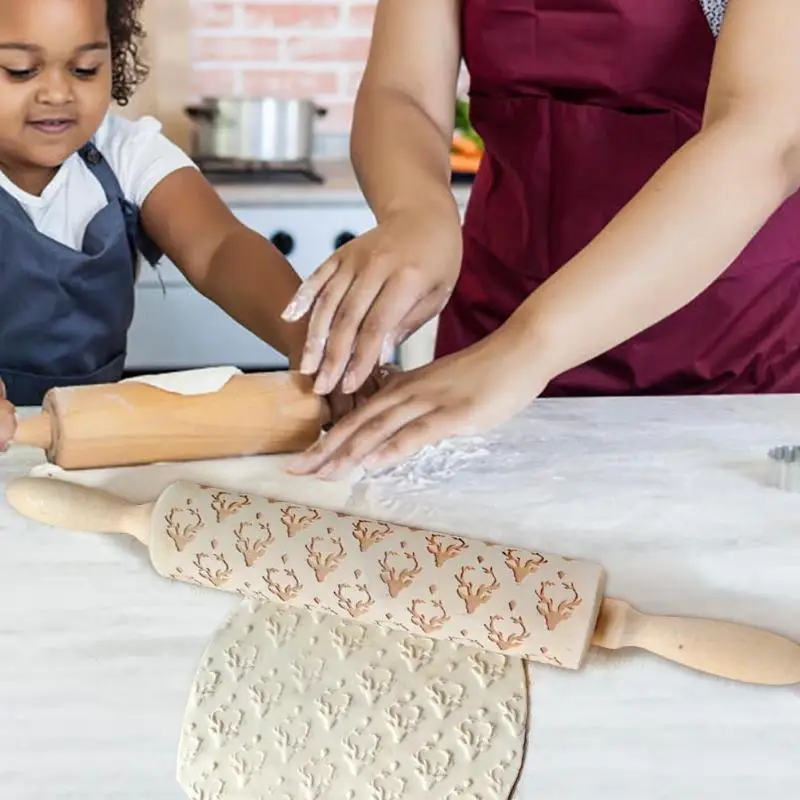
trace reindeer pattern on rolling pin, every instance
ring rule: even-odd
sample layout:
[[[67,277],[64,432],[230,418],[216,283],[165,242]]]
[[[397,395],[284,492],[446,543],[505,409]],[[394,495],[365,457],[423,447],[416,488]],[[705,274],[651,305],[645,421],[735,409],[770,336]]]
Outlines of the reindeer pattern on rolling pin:
[[[235,593],[257,600],[277,602],[408,632],[419,634],[569,668],[578,668],[591,638],[603,583],[603,569],[591,563],[424,530],[192,484],[178,484],[164,494],[156,507],[150,549],[152,562],[158,572],[166,577]]]

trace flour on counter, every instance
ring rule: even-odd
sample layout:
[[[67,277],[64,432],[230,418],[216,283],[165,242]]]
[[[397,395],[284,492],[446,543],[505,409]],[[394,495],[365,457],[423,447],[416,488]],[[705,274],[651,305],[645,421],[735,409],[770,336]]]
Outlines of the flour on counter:
[[[392,468],[367,474],[355,487],[350,499],[353,507],[358,508],[359,512],[372,517],[402,523],[410,518],[418,519],[421,515],[439,519],[437,498],[454,489],[471,492],[486,484],[485,468],[497,446],[492,440],[480,436],[452,438],[425,448],[404,462]],[[444,531],[449,527],[447,522],[439,525],[439,530]],[[448,522],[452,519],[444,512]]]
[[[391,484],[393,491],[399,492],[439,484],[452,478],[490,455],[487,440],[482,437],[465,437],[446,440],[435,445],[428,446],[401,464],[390,469],[375,473],[369,478],[370,482]]]

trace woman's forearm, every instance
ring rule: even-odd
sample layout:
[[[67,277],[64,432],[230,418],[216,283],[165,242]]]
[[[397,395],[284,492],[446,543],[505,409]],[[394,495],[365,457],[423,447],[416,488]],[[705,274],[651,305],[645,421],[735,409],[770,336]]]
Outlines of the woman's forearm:
[[[543,284],[516,312],[508,324],[538,343],[549,379],[602,354],[691,302],[728,268],[773,213],[798,188],[796,172],[788,167],[792,148],[789,138],[777,133],[770,138],[763,135],[766,119],[729,117],[708,126],[676,153],[604,230],[588,246]]]
[[[408,211],[437,215],[444,222],[459,222],[458,209],[452,194],[449,157],[455,120],[457,79],[461,53],[460,36],[461,0],[378,0],[369,57],[356,99],[351,137],[351,157],[361,189],[379,223],[390,216]]]
[[[351,140],[351,157],[360,187],[378,221],[399,212],[410,210],[442,214],[443,222],[449,219],[458,225],[459,213],[452,193],[449,159],[452,130],[441,129],[411,97],[396,88],[365,86],[360,91],[356,102]]]

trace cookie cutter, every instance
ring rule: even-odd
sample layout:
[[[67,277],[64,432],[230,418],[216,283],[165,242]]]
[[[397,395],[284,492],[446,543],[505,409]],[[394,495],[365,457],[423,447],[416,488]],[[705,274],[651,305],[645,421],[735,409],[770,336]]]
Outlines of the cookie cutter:
[[[768,452],[769,473],[770,483],[783,491],[800,492],[800,445],[786,445],[773,448]]]

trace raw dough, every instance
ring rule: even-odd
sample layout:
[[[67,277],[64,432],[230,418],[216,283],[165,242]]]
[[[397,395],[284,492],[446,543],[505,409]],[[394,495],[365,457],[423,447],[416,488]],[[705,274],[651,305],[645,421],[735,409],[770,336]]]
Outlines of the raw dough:
[[[86,486],[104,489],[135,503],[149,502],[156,499],[165,488],[176,481],[182,480],[299,504],[311,504],[335,511],[344,511],[354,486],[364,471],[354,471],[345,480],[325,481],[315,478],[291,475],[285,471],[292,454],[156,464],[91,470],[66,470],[49,463],[38,465],[31,470],[31,476],[56,478]]]
[[[196,395],[212,393],[216,392],[223,388],[232,377],[242,374],[241,370],[232,366],[219,366],[214,367],[158,374],[137,376],[125,379],[121,383],[132,382],[145,383],[168,392],[184,395]]]
[[[245,601],[216,635],[204,655],[189,698],[179,746],[178,779],[191,800],[446,800],[504,800],[511,795],[524,759],[528,709],[526,673],[520,659],[301,610]]]

